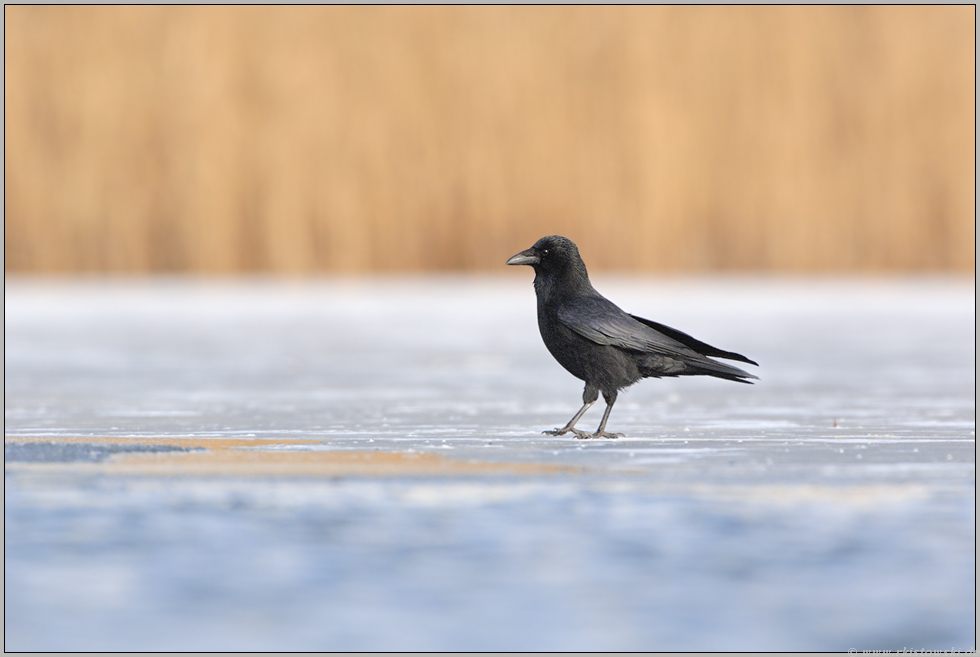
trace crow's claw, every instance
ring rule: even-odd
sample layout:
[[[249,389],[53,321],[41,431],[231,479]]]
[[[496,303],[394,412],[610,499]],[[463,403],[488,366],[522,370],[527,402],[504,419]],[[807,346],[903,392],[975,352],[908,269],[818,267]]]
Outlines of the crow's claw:
[[[558,436],[571,432],[575,434],[578,439],[590,439],[601,438],[614,439],[624,437],[624,434],[617,433],[601,432],[591,433],[571,427],[562,427],[564,428],[543,431],[544,434]]]
[[[593,437],[593,434],[571,427],[566,426],[560,429],[548,430],[542,432],[543,434],[558,436],[571,432],[575,434],[580,439],[588,439]]]
[[[616,433],[611,433],[603,431],[591,434],[583,431],[573,430],[579,439],[596,439],[601,438],[614,439],[624,437],[624,434]]]

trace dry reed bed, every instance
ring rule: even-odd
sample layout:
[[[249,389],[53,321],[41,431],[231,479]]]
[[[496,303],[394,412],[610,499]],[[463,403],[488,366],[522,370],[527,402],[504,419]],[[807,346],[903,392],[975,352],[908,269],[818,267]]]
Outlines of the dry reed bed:
[[[975,7],[53,7],[7,6],[5,12],[5,265],[7,272],[271,272],[468,270],[501,269],[502,260],[543,234],[561,232],[580,242],[591,267],[651,271],[748,270],[788,271],[973,270],[975,262]]]

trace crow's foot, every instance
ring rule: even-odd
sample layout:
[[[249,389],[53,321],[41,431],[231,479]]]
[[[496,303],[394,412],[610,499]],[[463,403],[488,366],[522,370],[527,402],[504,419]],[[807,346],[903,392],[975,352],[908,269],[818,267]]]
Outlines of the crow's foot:
[[[597,439],[599,438],[616,439],[624,436],[624,434],[616,433],[610,433],[603,431],[592,434],[582,431],[574,430],[579,439]]]
[[[601,432],[591,433],[571,427],[565,427],[558,429],[543,431],[544,434],[558,436],[571,432],[575,434],[578,439],[590,439],[601,438],[614,439],[624,437],[624,434],[617,433]]]
[[[548,430],[541,432],[545,434],[557,436],[563,435],[569,432],[573,432],[579,438],[583,439],[592,437],[592,435],[584,431],[567,426],[560,429]]]

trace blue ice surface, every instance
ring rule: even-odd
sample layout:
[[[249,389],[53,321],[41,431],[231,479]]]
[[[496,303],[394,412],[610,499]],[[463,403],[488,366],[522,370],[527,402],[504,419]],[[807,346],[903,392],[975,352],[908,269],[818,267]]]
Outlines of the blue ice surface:
[[[616,441],[581,441],[539,433],[564,423],[580,406],[581,384],[553,361],[538,337],[530,280],[453,277],[210,281],[190,279],[76,281],[8,280],[5,286],[5,437],[175,436],[311,440],[257,448],[416,451],[475,461],[575,465],[582,473],[518,476],[274,478],[113,476],[33,470],[11,462],[5,470],[5,648],[14,650],[964,650],[975,646],[975,285],[965,279],[667,279],[596,277],[597,288],[625,309],[759,361],[755,387],[702,378],[640,382],[619,397],[609,427],[628,436]],[[598,424],[601,403],[584,418],[582,427]]]

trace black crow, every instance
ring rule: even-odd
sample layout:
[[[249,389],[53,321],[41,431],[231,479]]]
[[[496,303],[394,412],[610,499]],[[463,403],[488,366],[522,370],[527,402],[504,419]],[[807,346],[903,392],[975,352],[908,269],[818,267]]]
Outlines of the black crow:
[[[605,427],[619,390],[628,387],[643,378],[706,375],[746,383],[757,377],[735,367],[712,360],[709,356],[757,364],[744,356],[712,347],[678,330],[625,312],[597,292],[590,283],[586,268],[575,244],[565,237],[555,235],[542,238],[530,248],[511,257],[506,265],[531,265],[535,272],[534,284],[537,300],[538,325],[545,345],[558,362],[573,375],[585,382],[582,407],[563,428],[544,432],[553,435],[562,435],[570,431],[580,438],[617,438],[623,434],[606,433]],[[593,434],[575,429],[574,425],[597,400],[600,391],[607,405],[597,431]]]

